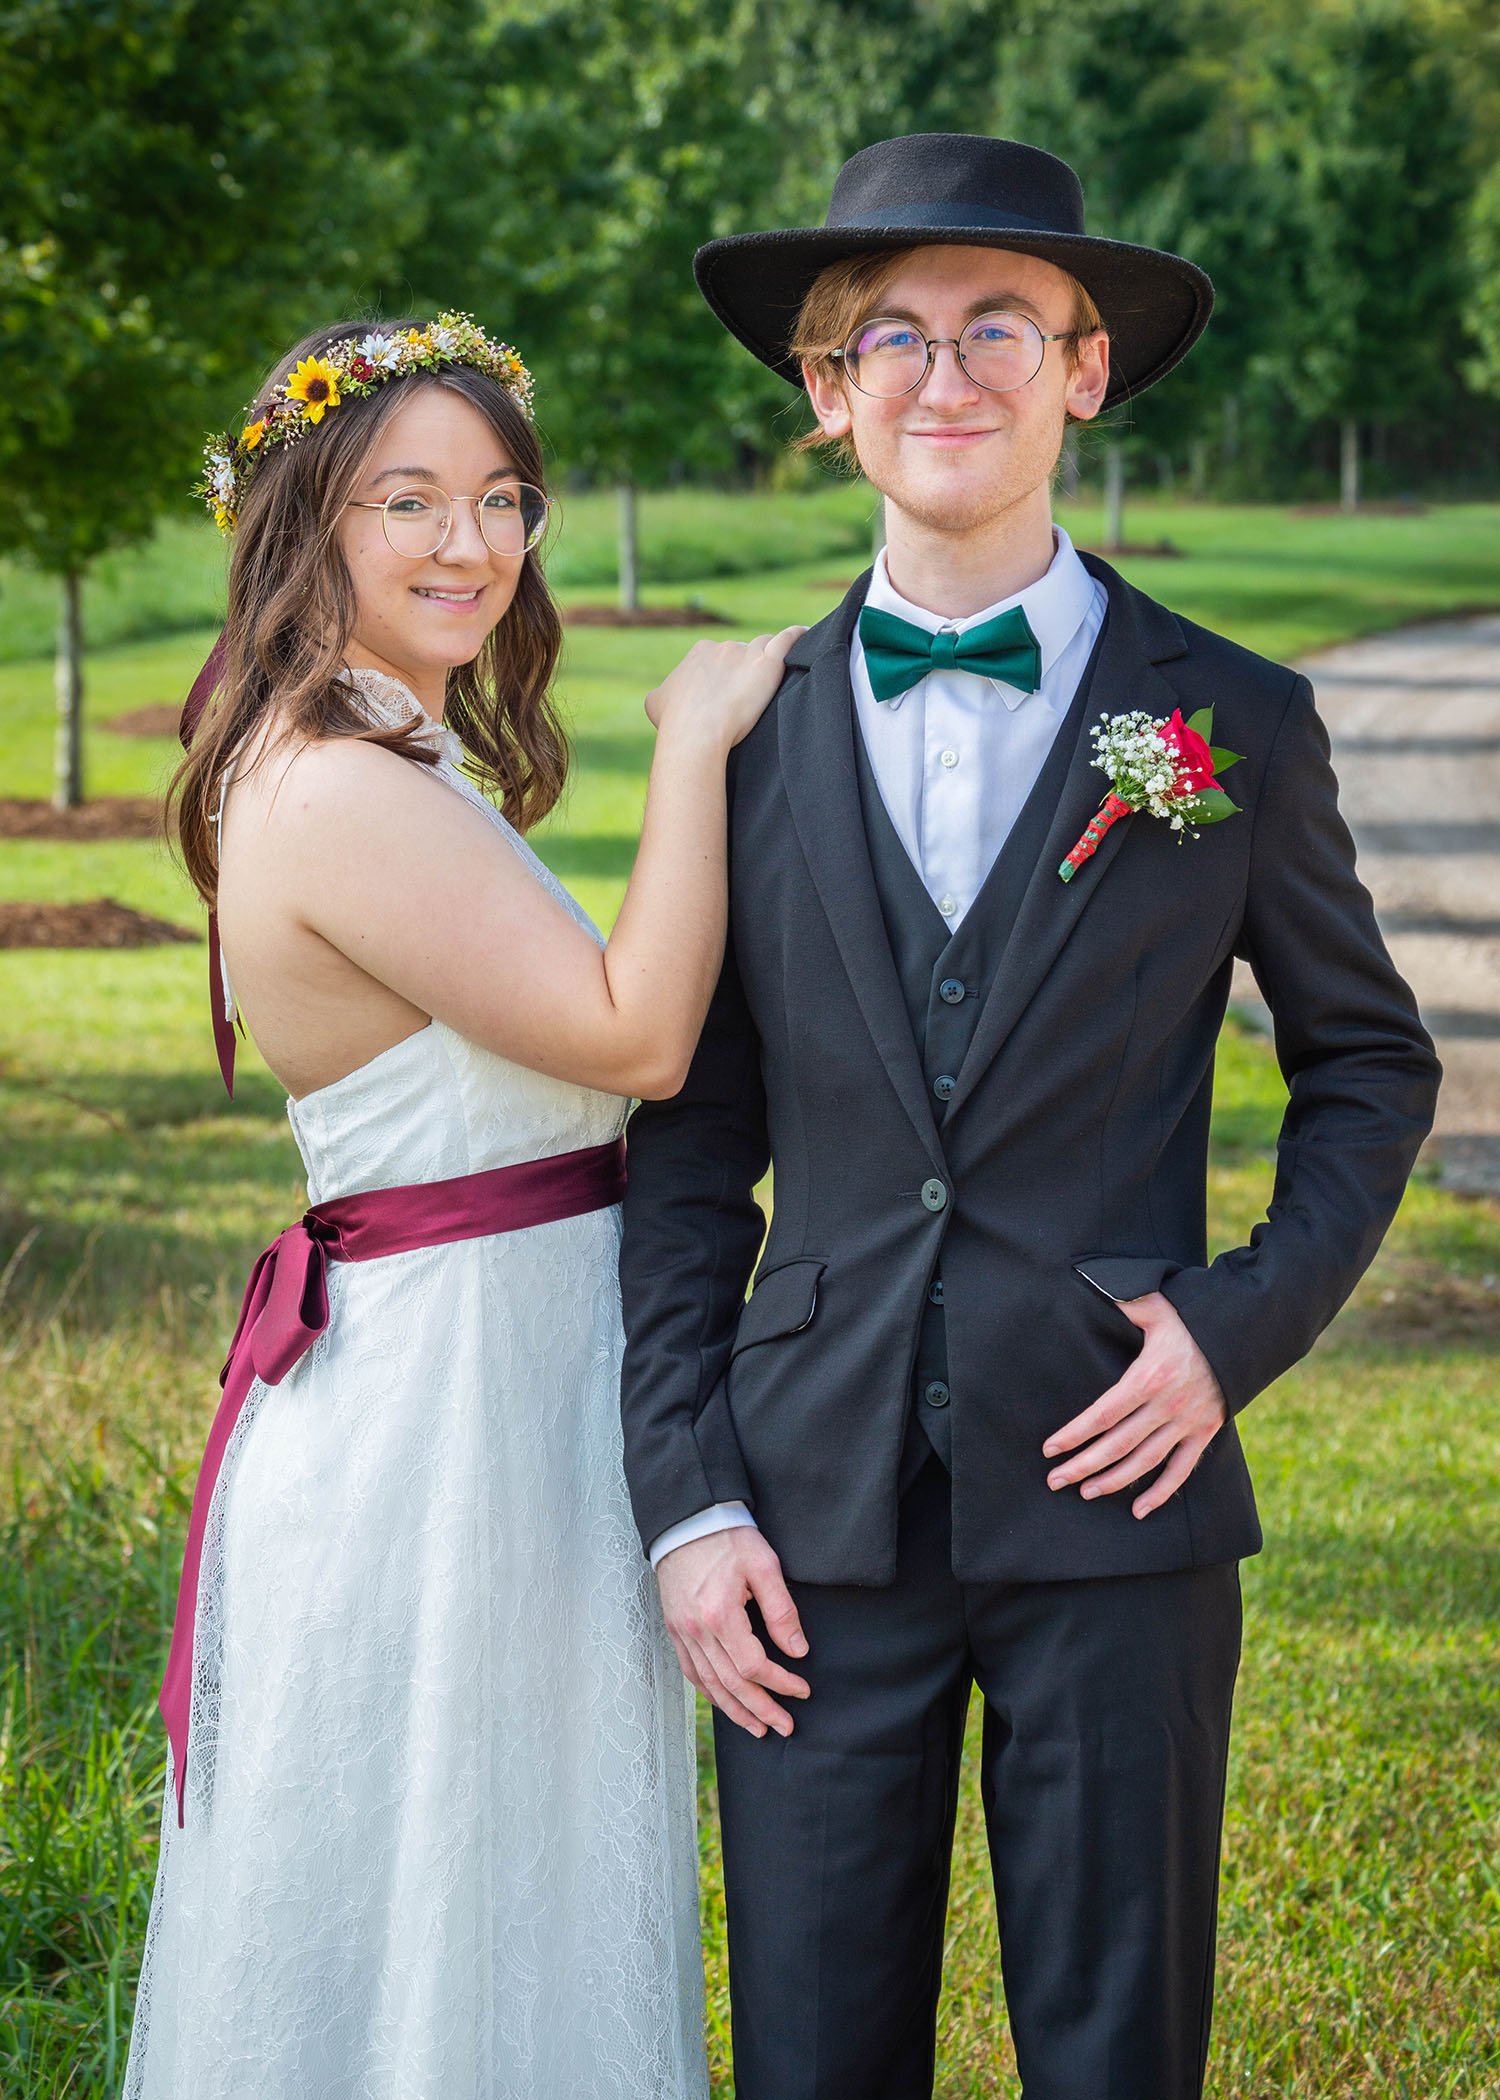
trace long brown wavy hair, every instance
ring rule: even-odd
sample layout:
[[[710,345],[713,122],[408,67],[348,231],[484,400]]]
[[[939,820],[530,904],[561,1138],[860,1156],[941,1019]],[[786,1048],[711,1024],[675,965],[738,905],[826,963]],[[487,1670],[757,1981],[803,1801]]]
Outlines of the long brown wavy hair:
[[[418,765],[437,762],[421,731],[373,726],[341,675],[355,620],[356,592],[338,541],[338,522],[389,419],[417,387],[443,387],[463,397],[485,417],[523,480],[545,490],[541,445],[527,415],[502,385],[471,367],[455,366],[394,377],[369,396],[346,399],[319,427],[262,458],[240,500],[229,572],[222,672],[186,756],[167,789],[168,821],[189,874],[204,901],[215,903],[218,877],[215,820],[224,770],[257,724],[274,716],[273,741],[356,737],[390,748]],[[525,832],[553,808],[566,782],[570,748],[550,691],[561,644],[561,618],[533,549],[524,557],[514,600],[473,661],[448,671],[444,721],[460,737],[476,778],[497,796],[506,818]],[[341,322],[305,337],[280,360],[259,390],[252,416],[299,361],[369,331],[370,322]],[[405,319],[374,324],[392,332],[423,324]]]

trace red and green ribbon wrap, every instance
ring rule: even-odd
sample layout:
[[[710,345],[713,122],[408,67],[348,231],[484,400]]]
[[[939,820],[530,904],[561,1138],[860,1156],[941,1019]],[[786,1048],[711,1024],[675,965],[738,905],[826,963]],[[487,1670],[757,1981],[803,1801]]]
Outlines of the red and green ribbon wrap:
[[[1094,854],[1113,825],[1122,817],[1132,813],[1133,805],[1111,791],[1057,871],[1063,881],[1069,881],[1086,860]]]

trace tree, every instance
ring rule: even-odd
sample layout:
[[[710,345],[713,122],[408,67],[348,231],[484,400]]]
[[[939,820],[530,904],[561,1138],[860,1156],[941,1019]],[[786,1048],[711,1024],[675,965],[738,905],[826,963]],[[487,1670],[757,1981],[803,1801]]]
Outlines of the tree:
[[[1002,47],[998,91],[1002,129],[1060,154],[1083,181],[1089,231],[1183,254],[1203,263],[1207,210],[1202,175],[1234,155],[1220,115],[1229,45],[1224,7],[1188,0],[1174,7],[1143,0],[1082,0],[1064,13],[1028,3]],[[1138,403],[1122,403],[1098,432],[1105,451],[1106,544],[1119,547],[1124,539],[1124,486],[1129,455],[1151,442],[1178,441],[1203,406],[1188,397],[1184,368]]]
[[[389,0],[310,0],[294,13],[262,0],[224,10],[203,0],[21,0],[9,8],[0,61],[0,117],[8,149],[0,170],[0,338],[25,381],[0,390],[0,552],[18,554],[60,579],[58,803],[81,800],[82,581],[99,554],[147,535],[164,505],[181,499],[193,476],[204,427],[224,419],[285,338],[337,313],[399,244],[413,219],[402,124],[369,125],[373,80],[399,62],[419,80],[445,24],[462,14],[461,0],[420,15]],[[412,106],[412,120],[435,121],[430,102]]]
[[[523,0],[499,9],[475,64],[486,94],[470,120],[470,188],[447,184],[429,239],[478,298],[483,286],[501,284],[538,377],[539,412],[550,440],[571,466],[615,482],[621,498],[621,603],[637,601],[636,492],[681,471],[731,472],[768,449],[768,433],[791,403],[784,387],[727,338],[694,287],[692,254],[709,237],[759,226],[818,222],[838,163],[872,136],[961,117],[993,69],[993,33],[977,0],[850,0],[812,8],[803,0],[731,0],[712,12],[689,0]]]
[[[1471,128],[1449,51],[1428,26],[1401,6],[1383,6],[1317,22],[1307,42],[1287,52],[1279,67],[1287,108],[1281,148],[1301,219],[1283,357],[1284,384],[1305,413],[1337,417],[1341,436],[1341,505],[1352,511],[1360,500],[1361,431],[1426,405],[1438,385],[1456,383],[1461,361],[1465,284],[1464,217],[1470,190]]]

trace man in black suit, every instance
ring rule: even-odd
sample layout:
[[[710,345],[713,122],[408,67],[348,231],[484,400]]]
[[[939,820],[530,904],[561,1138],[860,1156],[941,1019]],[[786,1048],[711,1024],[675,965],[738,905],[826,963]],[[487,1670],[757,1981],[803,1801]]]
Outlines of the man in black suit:
[[[1185,2100],[1201,2092],[1211,2005],[1218,1855],[1240,1608],[1237,1563],[1261,1538],[1234,1415],[1310,1347],[1375,1254],[1432,1117],[1439,1066],[1360,887],[1308,681],[1170,613],[1053,528],[1049,491],[1065,428],[1139,392],[1184,356],[1209,316],[1209,280],[1183,259],[1086,235],[1077,178],[1037,148],[981,138],[916,136],[871,146],[845,165],[824,228],[720,239],[698,256],[699,285],[730,330],[810,397],[824,437],[849,448],[885,500],[888,543],[873,572],[793,648],[778,699],[737,752],[732,778],[732,912],[725,969],[687,1085],[633,1117],[624,1251],[626,1468],[683,1669],[714,1703],[739,2100],[912,2100],[929,2093],[960,1746],[972,1683],[985,1697],[982,1785],[999,1910],[1005,1994],[1027,2100]],[[1245,1245],[1207,1262],[1204,1186],[1213,1062],[1236,954],[1254,963],[1290,1091],[1269,1213]],[[1188,718],[1207,707],[1235,811],[1197,834],[1137,806],[1065,880],[1059,872],[1110,786],[1093,761],[1100,717]],[[769,1239],[752,1192],[770,1162],[776,1179]]]

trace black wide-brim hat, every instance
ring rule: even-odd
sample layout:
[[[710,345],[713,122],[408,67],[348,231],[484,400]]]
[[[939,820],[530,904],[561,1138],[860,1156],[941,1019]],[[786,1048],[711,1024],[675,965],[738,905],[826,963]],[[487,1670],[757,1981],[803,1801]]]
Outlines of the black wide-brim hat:
[[[1110,337],[1111,375],[1103,406],[1106,410],[1157,382],[1185,356],[1207,323],[1214,301],[1211,281],[1202,269],[1176,254],[1085,233],[1083,192],[1077,176],[1062,159],[1025,143],[965,134],[916,134],[875,143],[854,154],[839,171],[823,228],[754,232],[715,239],[698,250],[693,269],[701,292],[724,326],[764,363],[800,390],[803,375],[788,346],[805,296],[824,267],[851,257],[924,245],[992,246],[1040,257],[1070,272],[1093,297]]]

